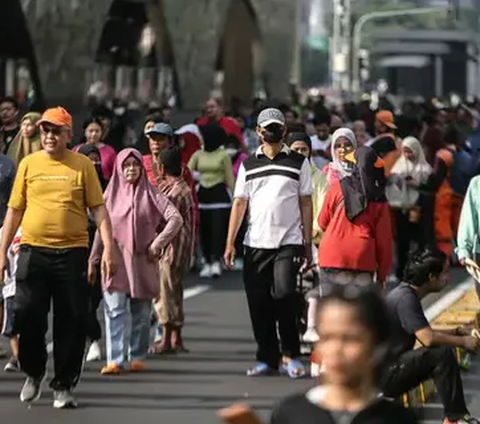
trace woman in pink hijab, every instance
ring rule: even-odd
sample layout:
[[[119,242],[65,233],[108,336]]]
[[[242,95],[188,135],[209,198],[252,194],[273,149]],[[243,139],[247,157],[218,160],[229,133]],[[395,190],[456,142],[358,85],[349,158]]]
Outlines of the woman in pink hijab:
[[[124,149],[117,155],[114,172],[104,195],[105,201],[112,223],[117,261],[117,270],[114,276],[108,280],[103,277],[104,302],[106,330],[107,364],[100,372],[104,375],[118,374],[127,369],[133,373],[145,370],[144,360],[148,352],[150,321],[152,300],[159,297],[158,270],[158,262],[162,251],[174,238],[183,224],[181,215],[165,196],[159,192],[149,183],[140,152],[134,149]],[[89,266],[89,280],[93,279],[96,265],[101,262],[102,246],[97,232],[91,254]],[[124,346],[125,336],[127,332],[125,316],[128,302],[130,304],[131,320],[131,330],[129,356],[129,367],[125,367]]]

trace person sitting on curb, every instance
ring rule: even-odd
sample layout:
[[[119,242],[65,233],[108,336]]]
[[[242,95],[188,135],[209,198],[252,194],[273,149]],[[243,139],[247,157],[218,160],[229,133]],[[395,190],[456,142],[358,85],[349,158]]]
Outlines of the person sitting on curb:
[[[428,249],[412,254],[405,268],[403,282],[388,294],[386,300],[395,328],[394,358],[382,376],[380,388],[385,396],[395,398],[413,389],[426,380],[433,379],[443,404],[446,418],[443,424],[474,424],[480,422],[470,416],[466,406],[459,366],[452,348],[459,347],[471,352],[477,352],[480,347],[480,340],[469,335],[469,330],[463,327],[452,330],[435,330],[431,328],[422,307],[421,301],[427,294],[441,291],[446,285],[449,268],[448,258],[442,251]],[[422,345],[419,349],[413,349],[416,341]]]

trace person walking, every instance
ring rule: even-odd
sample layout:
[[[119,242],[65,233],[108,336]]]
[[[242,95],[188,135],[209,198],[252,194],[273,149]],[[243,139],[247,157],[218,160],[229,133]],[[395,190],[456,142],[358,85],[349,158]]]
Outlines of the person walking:
[[[16,167],[24,157],[30,154],[41,150],[40,131],[37,123],[41,118],[41,114],[36,112],[30,112],[22,117],[20,130],[12,141],[7,152],[7,156],[15,163]]]
[[[53,312],[54,376],[50,384],[54,392],[54,408],[76,407],[77,403],[72,392],[79,380],[82,368],[85,345],[85,324],[87,311],[88,207],[92,212],[104,244],[102,263],[106,275],[111,276],[115,273],[115,263],[112,252],[112,231],[109,217],[104,204],[101,187],[94,167],[87,157],[70,151],[67,147],[72,138],[72,117],[64,108],[56,107],[45,111],[40,122],[42,150],[32,154],[21,160],[14,184],[4,224],[0,246],[0,271],[3,275],[9,268],[8,251],[21,222],[22,228],[20,252],[16,277],[16,322],[19,334],[19,363],[27,377],[20,395],[21,402],[33,402],[40,397],[46,373],[47,352],[45,342],[45,335],[48,325],[48,314],[53,299]]]
[[[298,358],[300,354],[299,329],[297,324],[296,291],[297,274],[304,260],[308,265],[311,261],[312,227],[312,188],[310,162],[306,157],[292,150],[283,143],[287,130],[284,116],[278,109],[268,108],[259,113],[257,131],[262,143],[254,155],[247,158],[240,167],[234,196],[224,260],[228,266],[233,266],[235,255],[235,240],[246,211],[249,207],[248,229],[245,239],[245,249],[243,277],[254,335],[257,343],[257,363],[246,372],[248,376],[268,375],[277,372],[280,364],[292,379],[305,375],[305,368]],[[281,342],[281,353],[277,334],[277,321]]]
[[[179,212],[183,219],[183,225],[177,235],[169,245],[160,262],[160,296],[155,303],[155,309],[163,328],[161,341],[154,345],[153,350],[157,354],[185,351],[181,334],[184,323],[183,298],[183,281],[190,269],[191,259],[194,253],[195,242],[194,231],[194,206],[192,194],[188,186],[181,176],[182,169],[180,149],[173,147],[163,150],[160,156],[160,172],[165,182],[161,188],[162,193],[169,199]]]
[[[168,199],[149,183],[140,152],[129,147],[118,154],[115,166],[115,171],[104,195],[106,206],[112,220],[114,243],[113,252],[118,261],[118,269],[115,275],[102,274],[107,346],[107,364],[101,371],[102,375],[116,375],[127,369],[125,365],[124,346],[126,331],[125,317],[130,303],[131,321],[131,329],[128,371],[133,372],[145,371],[144,360],[148,352],[152,300],[159,297],[158,270],[158,262],[164,249],[169,245],[180,229],[183,223],[182,217]],[[97,231],[90,257],[88,271],[89,282],[95,281],[96,273],[96,266],[100,263],[103,247]]]

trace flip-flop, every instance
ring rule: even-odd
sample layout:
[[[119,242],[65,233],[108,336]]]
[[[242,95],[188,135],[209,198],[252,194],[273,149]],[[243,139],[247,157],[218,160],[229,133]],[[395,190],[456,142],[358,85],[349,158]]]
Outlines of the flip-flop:
[[[258,362],[258,363],[253,366],[253,367],[248,369],[246,373],[248,377],[268,376],[277,375],[278,373],[277,369],[272,368],[267,364],[266,363]]]
[[[305,377],[307,373],[304,365],[301,361],[293,359],[282,365],[282,370],[287,373],[290,378],[295,379]]]

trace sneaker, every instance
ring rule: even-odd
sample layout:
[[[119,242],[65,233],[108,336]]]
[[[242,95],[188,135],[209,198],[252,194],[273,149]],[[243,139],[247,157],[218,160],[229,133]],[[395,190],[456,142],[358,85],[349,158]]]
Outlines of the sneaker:
[[[54,401],[52,406],[56,409],[68,409],[77,408],[78,406],[77,402],[71,391],[72,390],[57,390],[59,391],[54,391],[53,396]]]
[[[211,276],[215,278],[217,278],[221,277],[222,273],[222,271],[221,264],[218,262],[216,262],[211,265]]]
[[[315,329],[316,328],[308,328],[307,330],[302,337],[302,341],[306,343],[314,343],[318,342],[319,338],[319,337]]]
[[[212,276],[211,267],[209,264],[205,264],[199,274],[200,278],[209,278]]]
[[[130,366],[129,370],[134,373],[137,372],[142,372],[146,370],[146,366],[144,362],[139,360],[132,360],[130,364]]]
[[[86,357],[86,362],[91,362],[100,361],[101,359],[101,350],[98,342],[96,341],[95,341],[91,343],[88,353]]]
[[[5,364],[4,371],[9,372],[20,372],[21,370],[19,362],[17,358],[13,357],[12,357],[6,365]]]
[[[480,424],[480,421],[475,418],[467,416],[459,420],[452,421],[447,418],[446,417],[443,423],[444,424]]]
[[[46,373],[42,377],[35,379],[28,376],[23,386],[20,394],[20,398],[21,402],[28,402],[28,403],[37,401],[40,397],[42,392],[42,386],[44,379],[45,381]]]
[[[118,375],[125,371],[124,370],[123,367],[120,366],[116,364],[112,363],[113,364],[108,364],[101,369],[100,374],[103,375]]]

